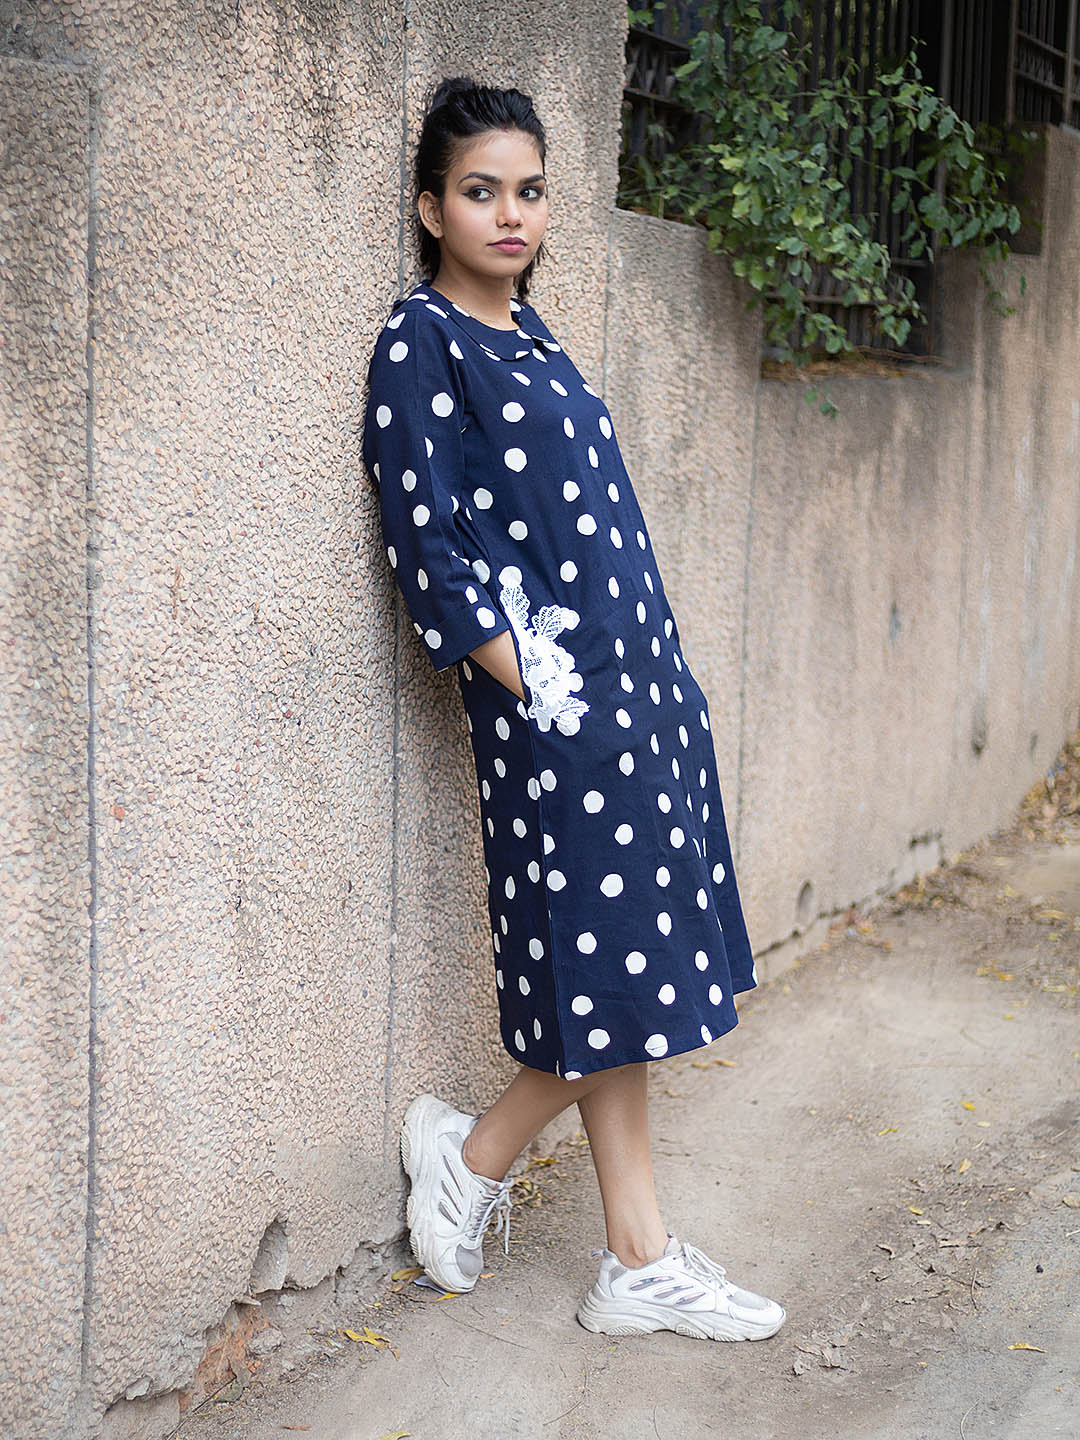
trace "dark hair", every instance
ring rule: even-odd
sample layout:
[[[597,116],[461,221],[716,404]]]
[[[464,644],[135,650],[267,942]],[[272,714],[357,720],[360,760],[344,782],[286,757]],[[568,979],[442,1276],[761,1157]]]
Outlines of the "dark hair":
[[[516,88],[498,88],[476,83],[469,77],[445,77],[429,93],[414,162],[414,201],[426,190],[442,200],[446,176],[463,142],[496,129],[519,130],[535,138],[543,167],[546,155],[546,134],[529,97]],[[434,279],[442,259],[438,239],[426,228],[414,210],[415,229],[421,266],[429,281]],[[546,255],[542,241],[531,261],[516,279],[517,296],[525,302],[534,266]]]

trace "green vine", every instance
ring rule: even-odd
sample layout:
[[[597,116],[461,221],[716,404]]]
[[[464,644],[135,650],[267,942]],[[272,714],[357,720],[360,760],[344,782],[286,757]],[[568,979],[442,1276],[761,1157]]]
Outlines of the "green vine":
[[[619,204],[703,225],[710,249],[731,255],[733,271],[751,286],[750,303],[762,306],[766,341],[776,359],[803,366],[822,351],[831,356],[855,349],[842,323],[814,305],[814,286],[827,274],[841,303],[869,307],[879,332],[898,347],[906,343],[912,323],[926,321],[914,283],[875,236],[875,216],[852,204],[853,174],[898,217],[904,255],[914,260],[949,247],[979,246],[981,273],[998,312],[1011,310],[991,268],[1009,254],[1008,236],[1019,228],[1020,216],[1005,194],[1006,174],[977,144],[974,130],[922,80],[914,45],[908,55],[860,78],[854,57],[840,57],[834,72],[812,83],[812,52],[792,31],[802,0],[784,0],[774,8],[775,23],[764,23],[760,0],[705,0],[688,61],[677,70],[677,101],[700,118],[698,138],[678,148],[658,120],[650,132],[668,146],[659,162],[639,155],[623,167]],[[650,26],[660,5],[629,9],[630,24]],[[836,411],[826,399],[822,411]]]

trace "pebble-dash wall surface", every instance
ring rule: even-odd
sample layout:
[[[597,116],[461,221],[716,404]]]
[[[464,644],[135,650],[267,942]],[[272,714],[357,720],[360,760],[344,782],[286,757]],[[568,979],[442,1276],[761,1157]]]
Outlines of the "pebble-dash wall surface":
[[[1080,522],[1080,145],[1054,134],[1043,254],[1023,259],[1030,295],[1015,318],[990,317],[967,266],[950,268],[953,369],[903,379],[842,382],[842,417],[830,426],[789,386],[758,379],[759,330],[725,264],[689,229],[613,210],[626,7],[612,0],[513,7],[443,4],[0,0],[3,262],[0,746],[4,969],[1,976],[0,1428],[21,1440],[90,1440],[138,1403],[164,1433],[231,1303],[254,1290],[311,1286],[351,1262],[372,1276],[405,1221],[396,1125],[419,1088],[479,1109],[514,1068],[498,1041],[474,773],[454,672],[434,675],[397,600],[359,439],[367,356],[393,297],[416,278],[407,224],[408,167],[425,90],[441,74],[470,73],[532,92],[548,128],[553,224],[531,298],[612,410],[696,673],[711,698],[722,787],[755,949],[886,885],[910,864],[992,828],[1078,722],[1080,627],[1076,551]]]

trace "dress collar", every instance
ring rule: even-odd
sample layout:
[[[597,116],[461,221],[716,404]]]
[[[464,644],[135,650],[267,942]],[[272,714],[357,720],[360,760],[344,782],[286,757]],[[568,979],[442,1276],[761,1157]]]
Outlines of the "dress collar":
[[[504,330],[486,324],[427,285],[417,285],[409,294],[395,302],[394,309],[407,304],[422,305],[455,322],[480,345],[491,358],[499,360],[521,360],[535,353],[546,359],[545,351],[554,352],[562,350],[532,307],[515,299],[510,300],[511,313],[520,321],[517,330]]]

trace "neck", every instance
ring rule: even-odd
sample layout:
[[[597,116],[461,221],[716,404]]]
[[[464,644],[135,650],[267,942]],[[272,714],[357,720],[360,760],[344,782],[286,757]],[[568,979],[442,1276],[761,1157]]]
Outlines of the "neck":
[[[483,323],[502,329],[514,330],[518,328],[508,305],[514,291],[514,277],[495,279],[475,276],[443,264],[432,283],[432,287],[449,300],[459,305]]]

